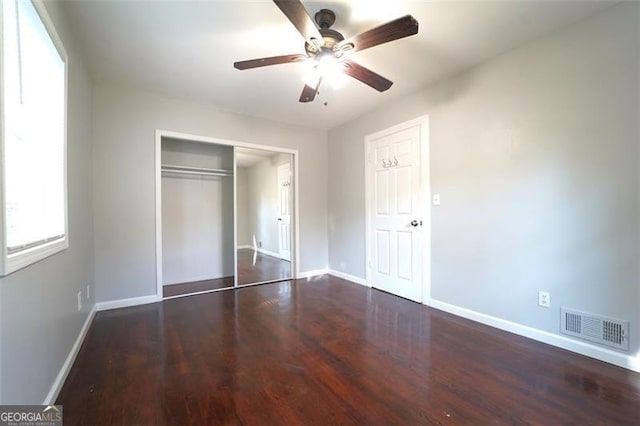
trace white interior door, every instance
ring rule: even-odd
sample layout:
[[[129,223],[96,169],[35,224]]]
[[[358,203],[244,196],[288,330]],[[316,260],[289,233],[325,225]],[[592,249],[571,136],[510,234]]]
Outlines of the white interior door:
[[[416,301],[421,301],[422,295],[421,241],[422,235],[422,224],[420,195],[421,174],[420,125],[390,133],[368,141],[370,202],[369,261],[371,286]]]
[[[278,166],[278,230],[279,252],[280,258],[290,261],[291,259],[291,181],[291,168],[289,163]]]

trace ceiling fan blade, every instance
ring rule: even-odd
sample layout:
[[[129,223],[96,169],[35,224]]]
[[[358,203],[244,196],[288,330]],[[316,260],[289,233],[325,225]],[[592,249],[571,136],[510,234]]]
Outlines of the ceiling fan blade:
[[[301,54],[293,54],[289,55],[286,55],[271,57],[262,58],[250,60],[240,61],[234,63],[234,67],[237,69],[242,70],[273,65],[288,63],[299,62],[308,59],[307,55]]]
[[[392,41],[412,35],[417,34],[418,30],[418,21],[410,15],[402,17],[386,23],[343,41],[338,45],[341,47],[349,44],[353,44],[353,51],[357,51],[362,50]]]
[[[308,42],[315,45],[319,48],[324,44],[322,36],[316,26],[315,23],[299,0],[273,0],[274,2],[305,39]]]
[[[300,97],[299,102],[304,103],[310,102],[314,100],[316,95],[322,79],[318,79],[318,81],[314,88],[312,87],[307,84],[306,83],[304,87]]]
[[[348,75],[381,92],[388,90],[393,84],[393,82],[370,70],[350,60],[346,60],[341,63],[345,66],[343,72]]]

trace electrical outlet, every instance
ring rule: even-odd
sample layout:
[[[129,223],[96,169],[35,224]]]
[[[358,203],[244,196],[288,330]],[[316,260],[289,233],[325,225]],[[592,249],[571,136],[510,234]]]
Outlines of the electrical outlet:
[[[86,300],[89,300],[90,298],[90,284],[87,284],[86,289]]]
[[[433,205],[437,206],[441,204],[441,197],[439,193],[435,193],[437,194],[433,194]]]
[[[545,291],[539,291],[538,296],[538,305],[542,307],[550,307],[550,293]]]
[[[82,307],[82,293],[80,290],[77,294],[77,310],[80,311],[81,311]]]

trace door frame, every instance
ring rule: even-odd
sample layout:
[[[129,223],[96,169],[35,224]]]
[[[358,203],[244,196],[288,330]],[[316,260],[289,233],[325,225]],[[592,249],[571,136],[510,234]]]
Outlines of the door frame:
[[[156,294],[159,300],[163,299],[162,245],[162,187],[161,158],[162,138],[171,138],[194,142],[207,143],[235,147],[256,149],[292,155],[293,191],[292,195],[294,199],[292,204],[293,212],[292,246],[291,259],[293,279],[298,279],[300,274],[299,265],[299,171],[299,155],[298,150],[279,147],[205,136],[160,129],[155,129],[155,163],[154,167],[155,179],[155,227],[156,263]],[[236,169],[235,150],[234,148],[233,168],[234,172],[233,181],[234,191],[233,195],[234,241],[234,248],[237,249],[237,228]],[[235,286],[220,290],[240,288],[246,285],[237,286],[237,250],[235,250],[234,259]]]
[[[373,239],[371,232],[372,218],[371,202],[373,198],[372,185],[369,179],[373,165],[372,158],[373,152],[371,148],[373,142],[382,137],[417,126],[420,128],[420,188],[420,195],[423,226],[421,228],[422,253],[421,258],[422,262],[421,275],[421,303],[429,305],[431,285],[431,203],[430,160],[429,116],[425,115],[365,136],[364,143],[365,177],[365,259],[366,285],[372,288],[372,256],[370,244]]]

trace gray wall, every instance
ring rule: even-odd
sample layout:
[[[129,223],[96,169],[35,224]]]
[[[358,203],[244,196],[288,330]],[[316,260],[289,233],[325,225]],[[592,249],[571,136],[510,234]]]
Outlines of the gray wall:
[[[639,121],[640,76],[639,3],[629,3],[612,7],[602,14],[500,56],[469,71],[329,132],[329,267],[359,277],[365,277],[364,170],[364,136],[427,113],[430,118],[431,169],[432,191],[442,195],[442,206],[432,207],[432,297],[444,302],[553,333],[559,332],[560,305],[631,320],[631,354],[640,349],[640,273],[638,264],[640,240]],[[551,291],[551,309],[537,307],[538,289]]]
[[[328,152],[326,132],[281,124],[222,111],[206,105],[166,98],[157,94],[97,84],[94,88],[94,217],[96,297],[98,301],[109,301],[155,294],[155,205],[154,140],[155,129],[160,129],[299,150],[300,166],[300,271],[325,268],[327,264],[327,188]]]
[[[67,144],[68,154],[68,193],[69,249],[0,279],[0,404],[39,404],[43,402],[75,341],[86,318],[94,303],[92,293],[89,300],[85,299],[85,285],[93,283],[93,272],[91,138],[92,85],[85,67],[78,55],[77,50],[57,3],[47,2],[46,6],[67,51],[69,59],[68,126]],[[81,313],[77,311],[77,291],[83,291],[84,307]]]

